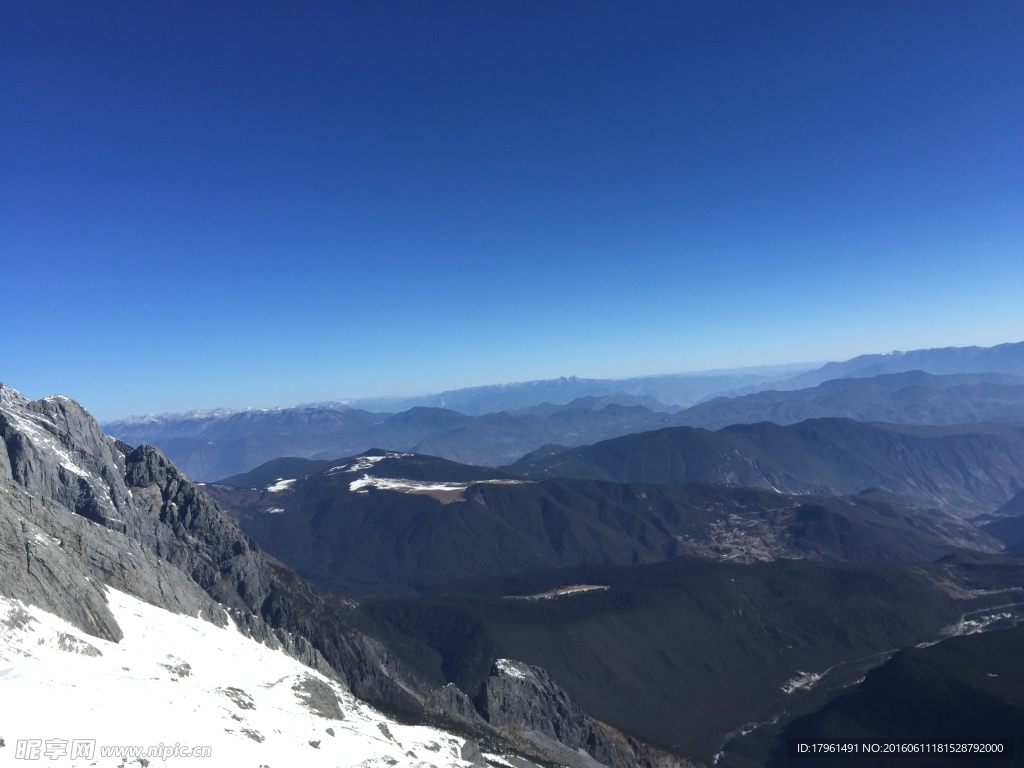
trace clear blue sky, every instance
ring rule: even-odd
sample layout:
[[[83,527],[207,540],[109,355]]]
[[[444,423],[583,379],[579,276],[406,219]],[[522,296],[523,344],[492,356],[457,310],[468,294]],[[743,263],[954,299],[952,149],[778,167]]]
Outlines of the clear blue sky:
[[[614,377],[848,357],[861,353],[1024,340],[1024,4],[1018,0],[883,2],[615,2],[559,0],[357,2],[1,2],[0,7],[0,306],[4,311],[0,379],[33,397],[63,391],[103,418],[198,407],[283,405],[343,397],[417,394],[464,386],[559,376]]]

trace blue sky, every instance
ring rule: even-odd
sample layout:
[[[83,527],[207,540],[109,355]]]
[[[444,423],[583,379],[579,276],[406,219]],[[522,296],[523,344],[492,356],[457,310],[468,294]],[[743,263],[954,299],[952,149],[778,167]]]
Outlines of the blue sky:
[[[217,406],[264,406],[349,397],[416,394],[472,385],[561,376],[614,377],[850,357],[861,353],[1024,340],[1024,5],[1019,2],[659,2],[490,1],[267,3],[1,1],[0,6],[0,261],[5,328],[0,379],[33,397],[63,391],[101,417]]]

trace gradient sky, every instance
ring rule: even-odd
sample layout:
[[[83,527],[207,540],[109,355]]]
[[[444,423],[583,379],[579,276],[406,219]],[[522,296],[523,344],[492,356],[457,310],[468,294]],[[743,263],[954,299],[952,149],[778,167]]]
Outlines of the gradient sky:
[[[269,406],[348,397],[418,394],[465,386],[560,376],[615,377],[849,357],[855,354],[936,346],[985,345],[1024,340],[1024,7],[1020,0],[883,2],[616,2],[560,0],[349,2],[44,2],[0,0],[0,306],[4,312],[0,380],[34,398],[62,391],[101,418],[214,406]]]

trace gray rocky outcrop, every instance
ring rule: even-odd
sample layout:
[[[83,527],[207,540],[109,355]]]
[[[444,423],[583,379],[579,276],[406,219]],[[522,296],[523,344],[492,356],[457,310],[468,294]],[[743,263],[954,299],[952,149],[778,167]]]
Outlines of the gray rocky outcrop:
[[[284,651],[317,670],[348,683],[355,694],[371,701],[410,711],[421,711],[426,688],[377,642],[346,626],[305,583],[263,551],[217,508],[213,501],[154,447],[135,448],[104,435],[93,418],[78,403],[62,395],[31,401],[0,383],[0,568],[0,594],[42,607],[97,636],[117,640],[121,634],[103,596],[104,583],[171,611],[201,616],[222,626],[228,620],[225,606],[238,629],[254,639]]]
[[[107,605],[104,585],[108,585],[175,612],[202,617],[219,625],[227,623],[224,610],[184,574],[158,558],[139,543],[81,517],[54,501],[30,494],[7,478],[0,478],[0,593],[7,597],[41,607],[93,635],[117,642],[123,635]]]
[[[133,504],[123,478],[124,461],[115,440],[104,435],[95,421],[77,402],[63,396],[55,396],[31,402],[10,388],[0,384],[0,434],[5,450],[0,451],[0,472],[31,493],[57,502],[79,515],[104,525],[109,523],[115,528]]]
[[[487,764],[486,760],[477,742],[473,740],[467,740],[462,747],[460,753],[461,759],[470,763],[475,768],[486,768]]]
[[[486,724],[484,720],[476,710],[472,700],[454,684],[450,683],[441,688],[431,691],[425,702],[424,708],[428,713],[446,716],[454,720],[473,726],[481,726]]]
[[[305,676],[302,680],[295,683],[292,688],[296,695],[308,709],[323,718],[335,720],[344,720],[344,714],[341,708],[340,703],[334,691],[330,686],[319,679],[312,676]]]
[[[511,659],[499,659],[495,663],[477,699],[477,704],[484,718],[493,726],[498,728],[517,726],[561,740],[572,746],[584,745],[591,730],[585,714],[570,700],[568,694],[553,682],[544,670]]]
[[[538,756],[578,768],[593,768],[599,764],[613,768],[682,768],[693,763],[638,741],[586,715],[543,669],[510,659],[499,659],[494,664],[475,701],[478,710],[487,723],[512,741],[526,741]]]

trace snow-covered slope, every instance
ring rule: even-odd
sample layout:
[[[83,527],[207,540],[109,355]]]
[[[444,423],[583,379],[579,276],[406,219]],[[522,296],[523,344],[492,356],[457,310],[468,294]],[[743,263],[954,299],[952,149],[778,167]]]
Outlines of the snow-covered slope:
[[[250,766],[470,766],[461,758],[465,740],[433,728],[398,724],[356,699],[343,687],[287,656],[242,635],[229,620],[227,627],[170,612],[113,589],[108,589],[109,605],[125,635],[119,643],[98,639],[35,607],[0,597],[0,733],[5,745],[0,751],[0,765],[29,765],[35,749],[48,766],[119,766],[143,756],[150,767],[187,765]],[[182,748],[207,750],[208,758],[184,757]],[[116,754],[118,747],[158,750]]]

